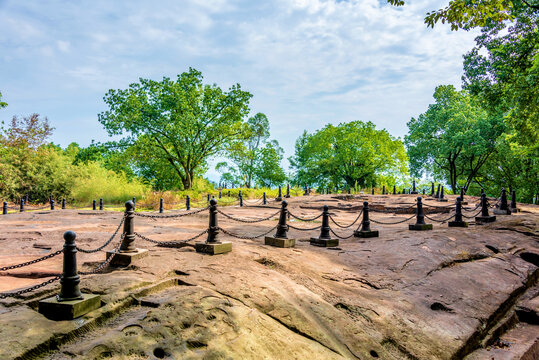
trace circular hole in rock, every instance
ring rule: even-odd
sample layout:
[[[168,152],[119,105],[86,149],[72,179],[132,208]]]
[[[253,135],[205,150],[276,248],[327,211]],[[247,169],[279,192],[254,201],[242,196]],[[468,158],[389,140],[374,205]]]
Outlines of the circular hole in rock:
[[[430,307],[432,310],[437,311],[453,312],[453,309],[450,308],[438,302],[434,302]]]
[[[372,350],[371,349],[370,354],[373,358],[378,358],[379,356],[376,351]]]
[[[539,267],[539,254],[528,252],[524,252],[520,254],[520,256],[523,260],[533,264]]]
[[[160,359],[164,358],[166,355],[165,350],[161,348],[155,348],[153,352],[154,356]]]

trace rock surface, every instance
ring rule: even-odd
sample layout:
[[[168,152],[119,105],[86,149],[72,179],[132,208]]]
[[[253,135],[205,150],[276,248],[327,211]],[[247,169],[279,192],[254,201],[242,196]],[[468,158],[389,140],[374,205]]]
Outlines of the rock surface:
[[[414,195],[356,196],[335,197],[324,195],[289,198],[289,210],[298,217],[315,217],[327,204],[334,219],[343,227],[356,220],[364,200],[369,201],[372,230],[380,230],[380,237],[364,239],[353,238],[341,239],[338,247],[324,248],[309,246],[308,238],[319,235],[318,230],[304,231],[290,229],[289,236],[297,239],[295,248],[276,248],[263,245],[263,237],[253,240],[239,239],[223,234],[220,239],[233,242],[233,252],[224,255],[210,256],[196,253],[192,247],[164,248],[136,238],[137,247],[149,249],[149,256],[126,268],[107,268],[103,273],[81,276],[81,290],[103,295],[103,307],[75,321],[50,321],[36,311],[38,301],[58,292],[58,282],[17,297],[0,300],[1,359],[23,358],[70,359],[74,358],[161,359],[375,359],[534,359],[539,352],[537,315],[539,304],[538,272],[539,244],[539,206],[519,204],[522,211],[514,215],[498,216],[496,222],[485,225],[472,223],[478,198],[467,197],[470,228],[452,228],[433,220],[445,220],[450,216],[454,196],[444,205],[425,198],[424,207],[434,231],[408,231],[408,223],[413,223]],[[0,235],[0,267],[34,259],[61,248],[63,231],[70,230],[77,232],[77,246],[87,249],[96,248],[107,240],[119,224],[122,214],[117,212],[57,210],[11,214],[1,217],[3,231]],[[166,219],[135,218],[135,231],[154,240],[167,241],[189,238],[205,229],[208,223],[207,211],[192,216]],[[0,292],[12,291],[40,283],[60,273],[62,260],[60,255],[33,265],[0,273]],[[219,225],[231,233],[248,236],[265,233],[277,224],[277,218],[254,224],[236,222],[219,215]],[[268,206],[222,207],[222,212],[248,220],[266,217],[278,211],[279,204],[271,201]],[[78,252],[79,271],[90,271],[104,260],[104,252],[88,254]],[[321,217],[312,222],[298,221],[291,217],[289,224],[299,228],[312,228],[320,225]],[[333,232],[344,237],[351,235],[358,225],[342,228],[330,221]],[[116,238],[105,250],[115,248]],[[166,214],[180,214],[186,211],[171,211]]]

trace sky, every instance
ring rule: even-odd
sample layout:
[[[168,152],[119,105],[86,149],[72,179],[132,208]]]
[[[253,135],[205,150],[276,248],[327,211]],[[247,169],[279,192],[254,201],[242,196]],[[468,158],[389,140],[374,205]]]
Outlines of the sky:
[[[436,85],[449,84],[461,87],[462,56],[473,47],[476,32],[450,31],[449,26],[440,24],[433,29],[423,23],[426,12],[444,7],[448,1],[411,0],[403,7],[392,7],[382,0],[289,0],[255,1],[251,0],[79,1],[0,0],[0,91],[8,107],[0,110],[0,120],[7,121],[14,115],[24,116],[36,113],[47,117],[55,130],[51,141],[64,147],[73,141],[85,147],[93,141],[108,141],[109,137],[96,116],[107,108],[102,98],[109,89],[123,89],[142,78],[160,80],[165,76],[173,78],[192,67],[202,72],[205,83],[216,84],[225,90],[237,82],[254,96],[250,103],[251,115],[261,112],[269,117],[271,136],[285,149],[285,158],[293,155],[295,139],[305,130],[312,132],[326,125],[357,120],[370,121],[397,137],[403,138],[407,131],[406,122],[428,109]],[[207,175],[211,180],[219,180],[216,171],[211,168]]]

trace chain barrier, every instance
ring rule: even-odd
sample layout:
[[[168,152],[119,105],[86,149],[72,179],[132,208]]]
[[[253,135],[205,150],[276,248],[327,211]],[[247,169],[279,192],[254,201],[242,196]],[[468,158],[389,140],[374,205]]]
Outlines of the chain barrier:
[[[31,265],[51,258],[63,253],[63,249],[61,249],[54,252],[40,258],[29,261],[24,263],[13,265],[8,266],[0,268],[0,271],[5,271]]]
[[[88,272],[77,272],[81,275],[89,275],[96,274],[100,272],[106,267],[107,267],[116,255],[117,254],[122,243],[124,238],[125,233],[122,233],[120,240],[117,245],[114,249],[109,257],[102,263],[93,270]]]
[[[298,216],[295,215],[289,211],[288,210],[288,214],[292,217],[296,219],[301,221],[310,222],[315,220],[319,218],[324,214],[322,213],[317,216],[313,218],[302,218]]]
[[[463,211],[472,212],[476,210],[480,207],[481,207],[481,206],[480,202],[476,207],[472,209],[470,208],[462,207],[462,209]]]
[[[263,202],[263,198],[259,198],[261,199],[258,199],[253,202],[249,202],[249,201],[244,199],[243,201],[243,205],[247,207],[249,206],[253,206],[262,204]]]
[[[477,213],[471,216],[468,216],[464,214],[461,215],[465,218],[471,219],[474,218],[479,215],[482,211],[483,210],[479,210]]]
[[[350,235],[345,237],[338,234],[333,231],[334,230],[330,228],[330,232],[338,238],[341,239],[345,240],[350,238],[354,236],[354,233],[353,233]]]
[[[455,204],[449,204],[444,206],[430,205],[432,204],[423,203],[423,206],[427,207],[436,208],[440,208],[445,209],[449,208],[454,207],[457,205]]]
[[[100,251],[110,244],[117,234],[124,222],[126,217],[125,214],[124,214],[119,225],[110,238],[101,246],[97,248],[92,250],[88,250],[80,248],[77,245],[76,249],[81,252],[84,253],[95,253]]]
[[[190,238],[182,240],[172,241],[159,241],[151,239],[147,237],[136,232],[134,233],[137,237],[141,239],[155,244],[159,246],[165,247],[168,245],[176,245],[183,244],[196,239],[202,236],[208,232],[208,229],[205,229],[205,230],[198,234]]]
[[[438,222],[440,223],[444,223],[453,218],[454,216],[455,218],[455,214],[454,214],[451,216],[445,219],[441,219],[439,220],[431,217],[426,214],[424,216],[428,219],[432,221]]]
[[[311,231],[320,229],[322,226],[323,225],[316,226],[318,227],[310,228],[299,228],[289,224],[287,224],[288,227],[296,230],[303,231]]]
[[[55,277],[48,280],[42,283],[33,286],[28,288],[23,289],[18,291],[6,293],[0,293],[0,299],[5,299],[11,297],[15,297],[35,290],[57,281],[62,277],[58,276],[55,276]]]
[[[204,211],[208,209],[209,207],[210,206],[206,206],[205,208],[200,209],[186,213],[181,214],[163,215],[156,215],[144,214],[135,212],[134,215],[136,216],[150,218],[178,218],[193,215]]]
[[[234,221],[245,223],[256,223],[269,220],[275,216],[279,214],[280,214],[281,210],[277,211],[277,212],[272,214],[267,217],[258,219],[247,219],[237,218],[227,214],[218,209],[217,208],[217,212],[225,217]]]
[[[334,217],[330,215],[329,217],[332,222],[339,227],[344,229],[348,228],[352,226],[358,221],[361,216],[363,212],[363,209],[362,209],[359,214],[354,221],[350,224],[345,226],[338,223],[332,218]]]
[[[235,234],[228,231],[227,230],[220,227],[217,228],[222,231],[224,234],[240,239],[252,240],[266,235],[278,228],[277,227],[280,225],[277,225],[275,226],[269,230],[261,234],[254,236],[247,236]]]
[[[387,225],[391,225],[403,223],[410,220],[416,216],[416,213],[408,218],[400,221],[394,222],[384,222],[373,219],[369,219],[370,221],[378,224]]]

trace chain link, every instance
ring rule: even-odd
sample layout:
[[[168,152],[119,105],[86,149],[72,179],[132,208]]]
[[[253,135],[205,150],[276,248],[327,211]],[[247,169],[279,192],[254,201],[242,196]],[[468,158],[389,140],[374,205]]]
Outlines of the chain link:
[[[225,217],[234,221],[245,223],[255,223],[269,220],[280,213],[282,211],[281,210],[268,216],[264,218],[256,219],[247,219],[237,218],[227,214],[218,209],[217,208],[217,212]]]
[[[13,292],[7,293],[0,293],[0,299],[5,299],[11,297],[15,297],[25,293],[27,293],[43,287],[54,282],[58,281],[62,277],[58,276],[55,276],[55,277],[48,280],[42,283],[33,286],[28,288]]]
[[[331,215],[329,217],[333,223],[339,227],[344,229],[348,228],[352,226],[358,221],[361,216],[363,212],[363,209],[362,209],[359,214],[354,221],[350,224],[345,226],[340,224],[335,221]]]
[[[334,230],[330,228],[330,232],[338,238],[343,240],[348,239],[354,236],[354,233],[353,233],[350,235],[345,237],[340,235],[339,235],[333,231]]]
[[[63,248],[40,258],[36,259],[23,263],[4,267],[0,268],[0,271],[5,271],[31,265],[51,258],[56,256],[63,252]]]
[[[308,222],[313,221],[319,218],[324,214],[322,213],[317,216],[313,218],[302,218],[293,214],[289,211],[287,212],[294,218],[298,220]]]
[[[255,236],[247,236],[235,234],[228,231],[227,230],[220,227],[217,228],[222,231],[224,234],[240,239],[252,240],[266,235],[278,228],[277,227],[280,225],[277,225],[275,226],[266,232],[263,233]]]
[[[192,211],[188,213],[179,214],[167,215],[154,215],[138,213],[134,213],[135,216],[150,218],[178,218],[193,215],[204,211],[209,209],[209,206],[205,206],[207,207],[198,210]]]
[[[122,218],[120,223],[115,231],[109,239],[101,246],[95,249],[91,250],[87,250],[77,247],[77,250],[83,253],[95,253],[100,251],[110,244],[117,234],[124,222],[126,217],[125,213]]]
[[[104,268],[108,266],[115,256],[116,256],[123,241],[125,233],[122,233],[120,240],[115,248],[107,259],[93,270],[89,272],[79,272],[80,275],[90,275],[95,274],[101,272]]]
[[[424,215],[427,219],[431,219],[429,220],[441,223],[444,223],[453,218],[454,216],[455,218],[455,214],[454,214],[448,218],[444,219],[439,219],[441,220],[435,219],[431,217],[426,214]]]
[[[398,211],[403,211],[408,210],[416,206],[416,204],[412,204],[412,205],[403,208],[399,208],[391,210],[377,209],[373,207],[369,207],[369,210],[372,212],[385,213],[395,213]]]
[[[139,238],[146,241],[165,247],[168,245],[176,245],[183,244],[196,239],[202,236],[208,232],[208,229],[205,229],[205,230],[198,234],[190,238],[182,240],[174,241],[159,241],[151,239],[147,237],[136,232],[133,234]]]
[[[318,227],[310,228],[299,228],[289,224],[287,226],[290,228],[301,231],[311,231],[320,229],[322,226],[323,225],[316,226]]]
[[[433,205],[423,202],[423,206],[427,207],[436,208],[440,208],[445,209],[449,208],[454,207],[457,205],[455,204],[450,204],[443,206],[439,206]]]
[[[482,209],[480,210],[475,214],[471,216],[468,216],[464,214],[461,215],[464,217],[470,219],[474,218],[479,215],[482,211]]]
[[[400,221],[394,222],[384,222],[378,221],[374,219],[371,218],[370,221],[371,221],[378,224],[387,225],[391,225],[403,223],[410,220],[416,216],[415,214],[408,218]]]

